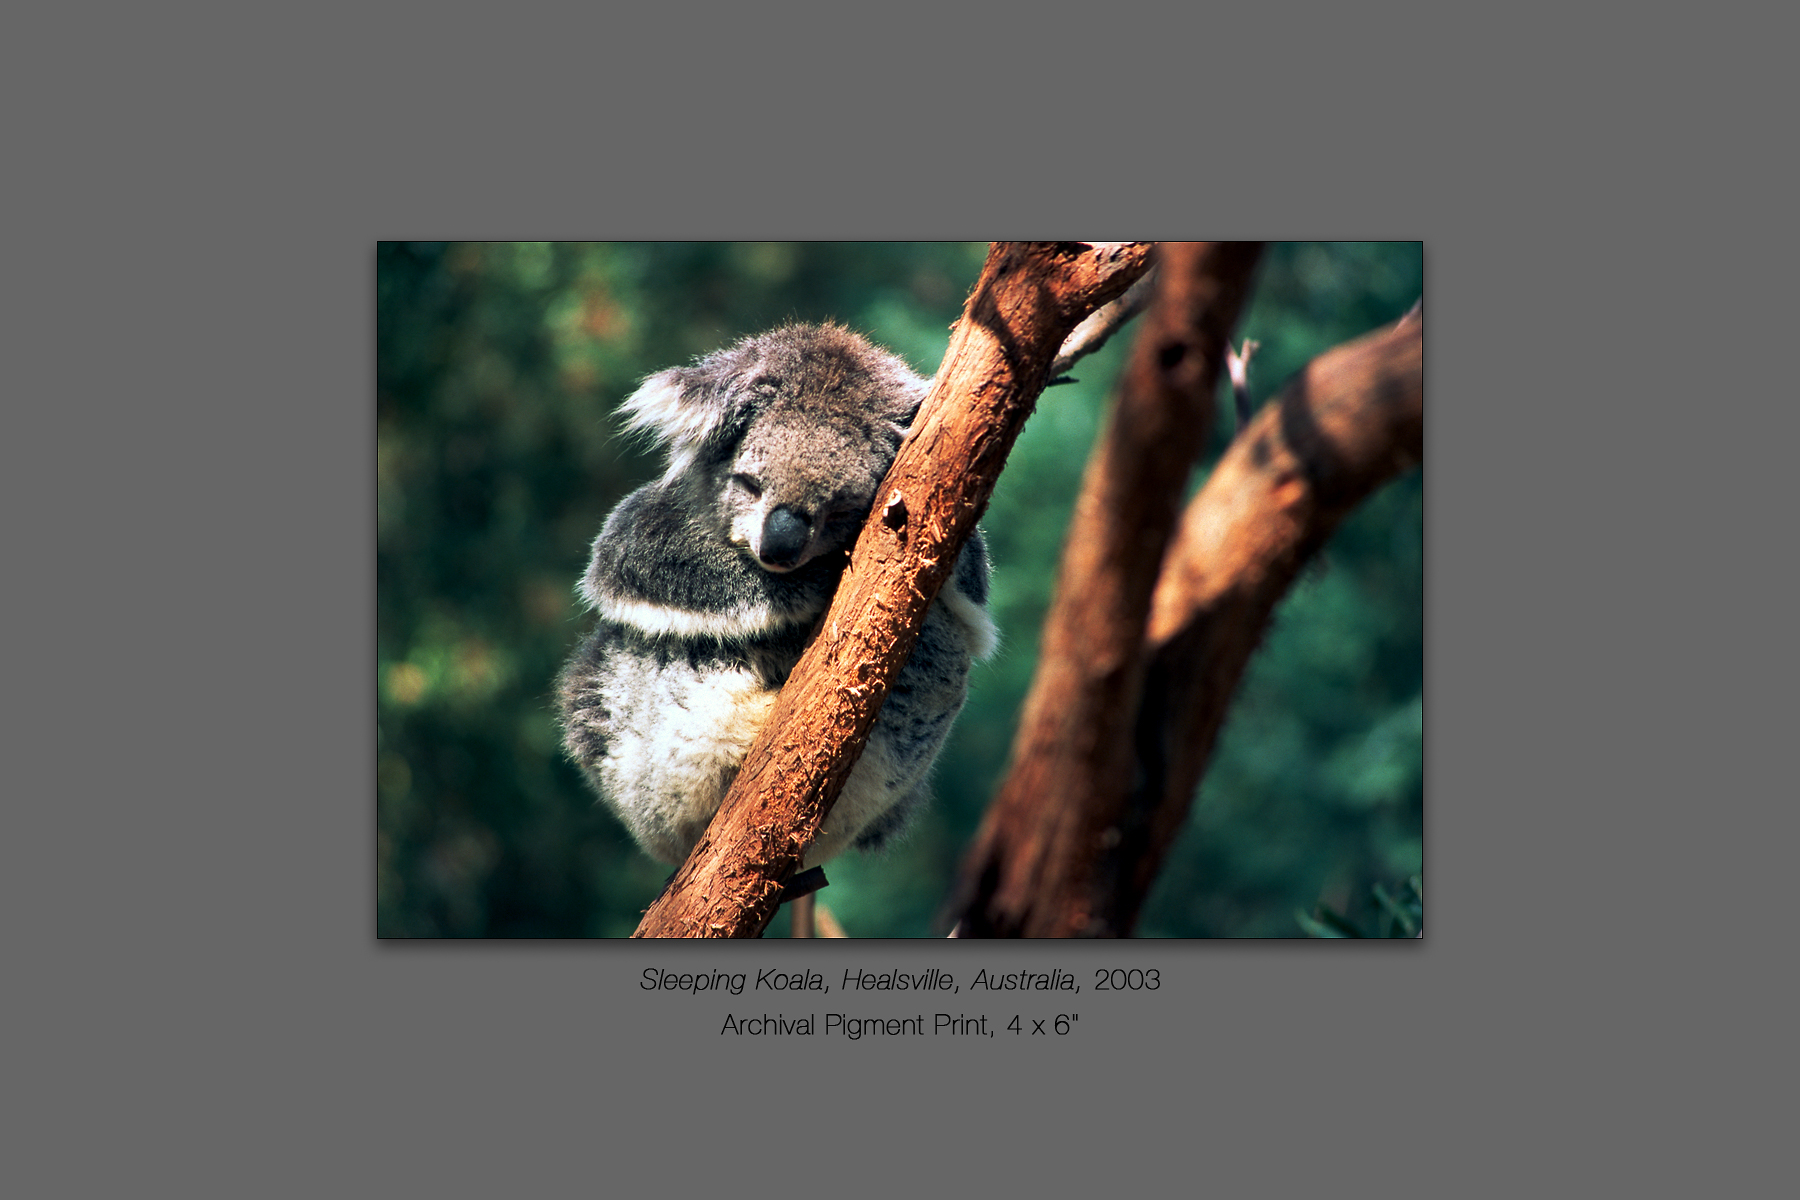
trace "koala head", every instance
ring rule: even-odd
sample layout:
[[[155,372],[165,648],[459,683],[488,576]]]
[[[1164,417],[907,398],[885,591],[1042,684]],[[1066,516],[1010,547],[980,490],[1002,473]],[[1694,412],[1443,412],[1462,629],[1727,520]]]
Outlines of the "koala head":
[[[626,403],[631,429],[646,430],[669,447],[669,466],[663,485],[688,491],[691,511],[703,513],[712,533],[738,548],[763,570],[783,574],[852,545],[929,386],[897,358],[842,327],[795,325],[750,338],[693,364],[652,375]]]

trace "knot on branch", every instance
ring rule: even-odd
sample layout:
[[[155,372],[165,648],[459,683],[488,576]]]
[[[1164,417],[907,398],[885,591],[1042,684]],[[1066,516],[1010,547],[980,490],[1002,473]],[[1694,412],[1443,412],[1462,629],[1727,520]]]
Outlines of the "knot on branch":
[[[883,524],[897,532],[903,529],[907,522],[908,512],[902,493],[897,489],[891,492],[882,511],[881,518]]]

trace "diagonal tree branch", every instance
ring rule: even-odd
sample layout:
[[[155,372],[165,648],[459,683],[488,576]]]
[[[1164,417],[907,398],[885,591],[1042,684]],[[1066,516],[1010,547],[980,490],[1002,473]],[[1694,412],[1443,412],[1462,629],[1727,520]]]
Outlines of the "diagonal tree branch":
[[[960,936],[1102,936],[1118,933],[1104,918],[1115,883],[1103,870],[1102,847],[1118,842],[1134,768],[1131,737],[1142,682],[1145,620],[1165,548],[1177,524],[1183,491],[1212,426],[1212,400],[1230,336],[1261,249],[1259,243],[1165,243],[1161,248],[1157,299],[1136,342],[1110,421],[1090,460],[1067,538],[1039,662],[1014,744],[1012,764],[965,860],[954,905]]]
[[[1315,359],[1237,436],[1185,514],[1153,597],[1147,633],[1150,656],[1136,736],[1136,780],[1128,808],[1135,815],[1116,844],[1105,848],[1101,870],[1118,881],[1105,921],[1128,933],[1184,821],[1246,664],[1262,638],[1275,605],[1348,514],[1379,486],[1423,461],[1422,310],[1417,304],[1398,324],[1337,347]]]
[[[862,749],[893,679],[913,649],[923,618],[992,493],[999,471],[1046,381],[1051,361],[1076,323],[1124,291],[1147,267],[1151,249],[1148,243],[995,243],[959,323],[914,430],[893,464],[819,632],[790,678],[709,829],[638,926],[636,937],[755,937],[765,927]]]

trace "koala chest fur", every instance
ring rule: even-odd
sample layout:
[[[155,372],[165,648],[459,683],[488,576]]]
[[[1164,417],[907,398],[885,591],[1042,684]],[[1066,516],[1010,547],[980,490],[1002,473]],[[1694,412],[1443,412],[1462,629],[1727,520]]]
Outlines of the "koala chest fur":
[[[663,478],[627,496],[604,523],[580,589],[600,619],[563,672],[558,692],[567,752],[648,853],[665,862],[681,862],[710,821],[837,586],[851,548],[928,386],[898,360],[839,327],[794,326],[761,336],[648,380],[626,405],[634,424],[667,443],[670,464]],[[965,699],[970,663],[991,650],[995,634],[986,612],[988,566],[979,533],[966,545],[885,705],[859,761],[805,861],[812,866],[853,845],[873,849],[902,829],[928,794],[930,770]]]

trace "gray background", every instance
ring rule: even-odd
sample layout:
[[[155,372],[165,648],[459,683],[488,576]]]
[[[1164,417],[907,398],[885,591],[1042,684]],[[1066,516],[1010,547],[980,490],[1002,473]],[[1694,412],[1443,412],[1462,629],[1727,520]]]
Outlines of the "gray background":
[[[1754,379],[1792,303],[1760,292],[1792,269],[1787,238],[1757,236],[1780,140],[1767,30],[1638,15],[1629,30],[1565,7],[1554,24],[1511,9],[1439,27],[1394,8],[1178,25],[1128,7],[1023,29],[978,15],[716,16],[682,10],[666,25],[524,6],[479,22],[461,11],[255,14],[175,5],[126,13],[13,14],[0,52],[10,155],[5,482],[13,619],[8,694],[6,1174],[16,1195],[96,1195],[170,1183],[189,1195],[509,1194],[772,1187],[872,1195],[993,1187],[1032,1195],[1189,1186],[1236,1195],[1361,1192],[1728,1194],[1767,1178],[1782,1057],[1791,772],[1771,769],[1792,717],[1785,590],[1776,585],[1792,391]],[[1156,965],[1166,981],[1155,997],[1080,995],[1080,1031],[1064,1039],[835,1043],[717,1037],[717,1001],[638,992],[643,964],[745,965],[768,948],[376,943],[372,935],[372,246],[379,237],[967,236],[1423,237],[1428,257],[1428,930],[1424,945],[782,946],[777,963],[902,967]]]

